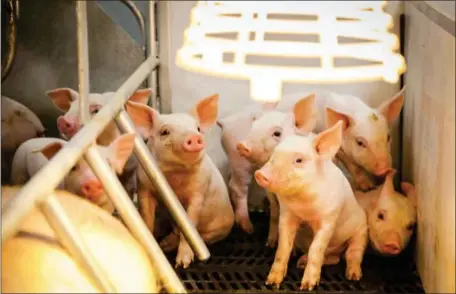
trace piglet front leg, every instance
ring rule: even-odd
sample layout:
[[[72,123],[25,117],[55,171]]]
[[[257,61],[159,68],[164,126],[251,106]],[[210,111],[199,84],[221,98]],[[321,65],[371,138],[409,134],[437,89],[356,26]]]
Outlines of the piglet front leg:
[[[178,252],[176,258],[176,267],[181,266],[184,268],[187,268],[194,258],[194,254],[184,235],[180,232],[180,240],[178,248]],[[200,193],[196,193],[190,196],[188,205],[186,211],[188,215],[189,219],[196,228],[198,227],[198,223],[204,199],[204,195]]]
[[[267,246],[272,248],[276,247],[278,235],[279,210],[279,204],[275,194],[272,193],[268,191],[266,191],[267,197],[269,201],[270,213],[269,233],[268,234]]]
[[[334,222],[328,223],[323,221],[322,225],[316,232],[313,240],[310,246],[308,254],[308,259],[301,285],[300,289],[302,290],[305,289],[311,291],[315,286],[319,284],[322,266],[325,258],[325,252],[327,248],[334,231],[335,224]]]
[[[142,218],[146,224],[152,234],[154,229],[155,215],[156,208],[157,204],[157,200],[150,190],[140,184],[138,189],[138,193],[139,211]]]
[[[295,239],[298,228],[299,228],[300,222],[295,216],[290,213],[286,209],[280,208],[279,225],[280,231],[278,243],[278,248],[276,252],[274,262],[267,278],[266,284],[271,285],[273,284],[279,287],[287,271],[288,262]]]
[[[363,225],[356,233],[348,242],[348,246],[345,255],[347,264],[346,273],[346,278],[350,280],[361,280],[362,274],[361,265],[364,253],[366,249],[368,241],[368,230],[367,225]]]

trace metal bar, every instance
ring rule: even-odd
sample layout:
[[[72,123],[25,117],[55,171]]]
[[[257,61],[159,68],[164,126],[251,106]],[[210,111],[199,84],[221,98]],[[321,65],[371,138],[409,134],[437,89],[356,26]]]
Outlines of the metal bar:
[[[79,98],[79,118],[82,125],[86,124],[90,120],[89,111],[88,96],[90,91],[89,76],[89,66],[88,43],[87,13],[87,5],[86,1],[76,1],[76,8],[77,30],[77,42],[78,64],[78,78],[79,86],[78,84]]]
[[[151,154],[143,141],[140,137],[136,136],[134,152],[144,170],[158,191],[161,198],[169,210],[173,217],[189,244],[200,260],[207,260],[210,256],[209,250],[197,231],[194,225],[190,222],[186,213],[181,204],[175,195]],[[121,131],[127,133],[134,133],[136,132],[135,128],[128,115],[123,109],[116,118],[116,122]]]
[[[94,116],[92,120],[81,129],[55,156],[24,185],[18,194],[7,202],[2,213],[2,242],[13,236],[17,232],[19,223],[25,215],[31,211],[38,201],[42,201],[46,197],[51,194],[63,178],[76,163],[86,150],[101,133],[123,106],[125,102],[133,93],[150,73],[158,64],[158,60],[152,55],[128,78],[116,92],[113,98]]]
[[[129,0],[121,0],[122,3],[126,5],[133,14],[135,17],[137,21],[140,28],[142,40],[142,50],[145,51],[146,45],[146,40],[145,23],[142,14],[133,1]],[[145,58],[149,57],[146,54]]]
[[[7,19],[8,19],[6,34],[7,35],[6,39],[5,37],[7,54],[5,54],[5,58],[2,58],[1,81],[3,82],[9,74],[12,68],[15,59],[17,46],[17,15],[15,9],[16,6],[19,6],[13,4],[13,0],[9,0],[4,2],[4,7],[2,8],[6,10]]]
[[[151,233],[143,221],[141,217],[128,196],[125,190],[112,170],[99,153],[95,147],[90,147],[85,155],[86,160],[92,168],[97,177],[102,181],[107,192],[114,204],[120,215],[132,233],[141,244],[145,248],[157,270],[157,272],[160,276],[165,288],[171,293],[186,293],[185,288],[171,266]]]
[[[149,9],[149,33],[147,43],[147,54],[151,56],[157,56],[156,39],[155,15],[155,1],[149,1],[148,7]],[[151,103],[150,105],[155,109],[161,112],[160,106],[157,100],[157,71],[152,71],[147,80],[148,87],[152,87]]]
[[[76,260],[89,274],[89,276],[93,277],[95,284],[105,293],[117,293],[116,288],[111,283],[107,277],[106,273],[99,267],[89,249],[81,238],[77,230],[71,222],[71,221],[66,214],[64,209],[58,201],[55,194],[48,196],[46,200],[41,203],[40,208],[45,216],[50,225],[63,245]]]

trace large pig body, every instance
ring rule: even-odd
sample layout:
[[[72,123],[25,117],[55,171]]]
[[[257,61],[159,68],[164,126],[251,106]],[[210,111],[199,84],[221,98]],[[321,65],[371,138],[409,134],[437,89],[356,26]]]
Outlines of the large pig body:
[[[311,94],[297,101],[290,112],[282,112],[275,110],[264,111],[256,116],[249,133],[244,139],[237,144],[238,153],[249,161],[254,169],[258,169],[265,164],[278,144],[290,135],[299,134],[304,135],[313,130],[316,122],[316,117],[315,96]],[[267,246],[275,247],[277,238],[278,233],[277,229],[279,212],[277,198],[271,193],[266,192],[270,206],[270,223]],[[251,225],[248,214],[246,198],[233,198],[237,218],[244,229],[249,229]]]
[[[137,130],[144,138],[148,138],[147,145],[164,175],[185,209],[189,218],[195,226],[203,239],[209,243],[215,242],[224,238],[229,234],[234,223],[234,214],[230,201],[227,189],[221,174],[205,151],[203,133],[216,123],[218,108],[218,96],[214,95],[200,101],[190,114],[180,113],[161,115],[156,111],[148,106],[132,102],[127,102],[126,109],[133,121]],[[141,214],[149,228],[153,231],[157,202],[157,192],[155,187],[146,175],[143,169],[138,167],[138,194]],[[184,237],[175,227],[174,232],[164,238],[160,245],[166,251],[178,248],[176,263],[186,268],[192,261],[195,255]]]
[[[19,146],[21,144],[29,139],[44,136],[45,129],[40,120],[30,109],[18,102],[13,100],[10,98],[2,95],[1,100],[1,142],[2,164],[2,182],[9,182],[10,178],[11,159],[15,151]]]
[[[35,208],[20,222],[18,234],[2,243],[2,268],[1,287],[2,293],[103,293],[88,274],[63,246],[43,214],[39,209]],[[143,248],[119,221],[101,209],[65,191],[56,191],[56,197],[74,226],[78,229],[80,236],[92,254],[96,262],[118,293],[159,293],[160,289],[156,276],[156,272]],[[19,193],[20,187],[8,187],[2,186],[2,211],[6,202]]]
[[[68,140],[72,138],[81,127],[81,123],[79,117],[79,93],[70,88],[58,88],[46,93],[57,107],[66,114],[58,117],[57,122],[57,126],[62,137]],[[136,191],[136,176],[135,172],[137,168],[138,162],[133,154],[128,160],[121,174],[118,175],[121,182],[125,188],[128,194],[132,199]],[[115,92],[107,92],[103,93],[89,93],[88,100],[90,115],[92,117],[105,105],[113,98]],[[111,122],[100,135],[97,139],[97,144],[103,146],[107,146],[113,142],[121,134],[115,122]],[[139,89],[130,98],[131,101],[146,104],[151,93],[151,89]]]
[[[410,183],[402,182],[401,187],[405,195],[395,191],[393,183],[393,177],[396,171],[392,170],[387,173],[384,184],[374,189],[367,192],[359,191],[355,191],[355,196],[358,202],[366,212],[368,222],[369,236],[370,244],[374,251],[382,255],[395,256],[399,254],[405,249],[409,242],[416,224],[416,200],[415,189]]]
[[[320,279],[321,268],[323,264],[335,264],[339,262],[341,253],[345,252],[347,264],[346,277],[351,280],[359,280],[362,274],[361,269],[361,264],[367,241],[367,228],[365,212],[356,201],[350,184],[342,172],[332,161],[341,144],[342,138],[342,123],[340,122],[329,129],[317,135],[301,136],[293,135],[283,140],[276,148],[268,163],[255,172],[255,178],[259,185],[276,194],[280,205],[279,230],[279,242],[274,262],[266,283],[279,285],[285,276],[288,262],[298,229],[301,223],[306,223],[312,230],[314,235],[308,253],[300,258],[307,263],[301,285],[301,289],[313,289],[318,283]]]
[[[50,159],[62,148],[68,143],[64,140],[56,138],[37,138],[29,140],[21,145],[17,150],[13,158],[12,175],[12,182],[15,186],[24,184],[43,167],[47,164]],[[114,206],[105,192],[102,184],[97,178],[88,164],[84,159],[80,159],[78,162],[64,178],[59,185],[59,188],[81,196],[96,204],[111,213],[114,211]],[[100,153],[117,173],[121,172],[124,165],[129,156],[132,151],[134,142],[134,134],[127,134],[119,137],[109,147],[98,146]]]

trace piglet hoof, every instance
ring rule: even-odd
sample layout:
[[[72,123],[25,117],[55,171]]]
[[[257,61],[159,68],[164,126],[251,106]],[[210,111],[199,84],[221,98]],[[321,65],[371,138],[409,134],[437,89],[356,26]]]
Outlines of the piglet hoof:
[[[267,278],[266,285],[275,285],[277,289],[278,287],[279,289],[281,282],[282,282],[285,275],[285,271],[287,271],[280,266],[277,266],[273,264],[273,265],[269,274]]]
[[[306,263],[307,265],[308,258],[307,254],[303,254],[305,255],[301,256],[297,262],[297,268],[304,269],[306,268]]]
[[[240,219],[238,222],[240,226],[243,231],[250,234],[253,233],[253,226],[249,219]]]
[[[320,278],[320,270],[313,266],[309,266],[311,267],[306,267],[300,288],[301,290],[305,290],[312,291],[318,284],[319,286]]]
[[[349,280],[359,281],[361,279],[362,275],[362,271],[360,266],[347,266],[346,273],[346,278]]]
[[[180,266],[181,266],[185,269],[192,263],[194,259],[194,255],[193,251],[189,248],[188,249],[182,250],[178,250],[178,253],[176,259],[176,268]]]

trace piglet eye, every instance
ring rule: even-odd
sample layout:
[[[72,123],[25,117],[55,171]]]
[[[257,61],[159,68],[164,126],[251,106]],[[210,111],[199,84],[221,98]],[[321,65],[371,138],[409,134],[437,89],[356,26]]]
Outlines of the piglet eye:
[[[72,167],[70,171],[73,172],[77,170],[77,165],[76,165]]]
[[[91,112],[94,114],[98,113],[99,109],[96,109]]]
[[[387,139],[388,143],[391,139],[391,135],[389,134],[388,134]]]
[[[302,163],[303,161],[303,159],[301,158],[297,158],[295,161],[295,163]]]
[[[377,217],[379,218],[377,219],[384,220],[384,214],[380,212],[380,214],[379,212]]]
[[[169,130],[168,129],[164,129],[160,131],[160,136],[166,136],[170,134]]]
[[[414,224],[408,224],[406,228],[408,231],[412,231],[414,228]]]
[[[274,137],[280,137],[281,136],[281,132],[279,131],[275,131],[273,134]]]
[[[364,148],[366,148],[366,145],[363,139],[361,138],[357,138],[355,139],[358,146]]]
[[[197,129],[198,132],[201,132],[201,130],[199,126]]]

